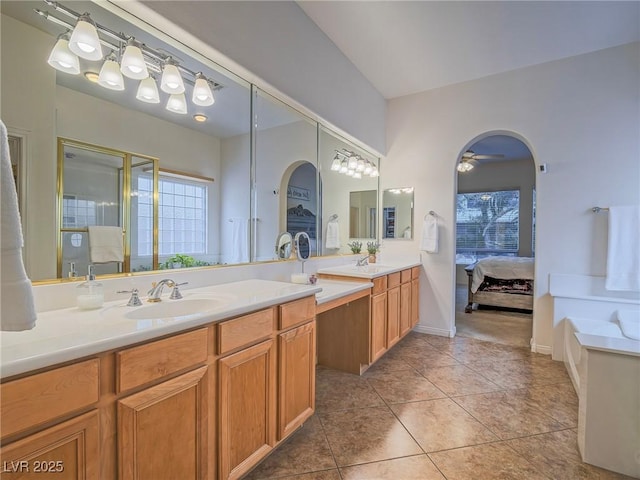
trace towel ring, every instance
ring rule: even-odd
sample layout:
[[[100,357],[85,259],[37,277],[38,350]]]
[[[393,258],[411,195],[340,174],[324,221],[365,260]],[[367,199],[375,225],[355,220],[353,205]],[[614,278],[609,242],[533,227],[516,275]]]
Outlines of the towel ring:
[[[436,213],[432,210],[430,210],[427,215],[426,214],[424,218],[426,221],[427,216],[432,216],[437,217]]]

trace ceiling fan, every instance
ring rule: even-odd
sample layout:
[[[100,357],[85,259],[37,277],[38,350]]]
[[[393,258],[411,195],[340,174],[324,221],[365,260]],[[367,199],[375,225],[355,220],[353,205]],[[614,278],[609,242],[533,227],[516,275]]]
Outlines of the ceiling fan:
[[[504,158],[504,154],[477,154],[471,150],[467,150],[462,154],[462,158],[456,167],[459,172],[467,172],[473,169],[479,162],[479,160],[491,160]]]

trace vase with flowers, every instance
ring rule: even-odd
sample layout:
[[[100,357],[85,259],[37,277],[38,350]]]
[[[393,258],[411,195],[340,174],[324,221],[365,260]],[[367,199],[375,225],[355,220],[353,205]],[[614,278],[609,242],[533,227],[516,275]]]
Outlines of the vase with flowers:
[[[362,246],[362,242],[357,241],[353,241],[353,242],[347,244],[353,254],[358,254],[361,252]]]
[[[380,245],[376,242],[372,241],[368,242],[367,243],[367,251],[369,255],[368,262],[371,263],[376,263],[376,255],[379,250]]]

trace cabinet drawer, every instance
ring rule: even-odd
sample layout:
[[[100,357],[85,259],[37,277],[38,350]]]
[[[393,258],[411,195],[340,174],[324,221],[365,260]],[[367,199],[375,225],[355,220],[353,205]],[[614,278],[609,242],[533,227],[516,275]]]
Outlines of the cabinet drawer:
[[[218,345],[217,354],[224,354],[242,346],[254,343],[271,335],[274,327],[274,312],[275,308],[268,309],[217,324],[218,330]]]
[[[401,272],[396,272],[388,275],[388,280],[387,287],[390,288],[397,286],[401,283]]]
[[[419,279],[420,275],[420,267],[413,267],[411,270],[411,278],[415,280],[415,279]]]
[[[401,283],[406,283],[410,281],[411,281],[412,275],[412,269],[407,269],[400,272],[401,274]]]
[[[207,357],[207,328],[196,330],[121,351],[116,353],[117,371],[117,391],[120,392],[161,378],[184,369],[197,365],[206,361]]]
[[[279,329],[283,330],[308,320],[315,316],[315,296],[311,296],[306,298],[288,303],[280,306]]]
[[[96,403],[99,397],[99,359],[91,359],[82,362],[8,382],[0,385],[1,408],[2,412],[1,428],[3,437],[10,435]]]
[[[374,285],[372,291],[372,295],[374,295],[386,291],[387,287],[387,276],[380,276],[382,277],[377,277],[372,280]]]

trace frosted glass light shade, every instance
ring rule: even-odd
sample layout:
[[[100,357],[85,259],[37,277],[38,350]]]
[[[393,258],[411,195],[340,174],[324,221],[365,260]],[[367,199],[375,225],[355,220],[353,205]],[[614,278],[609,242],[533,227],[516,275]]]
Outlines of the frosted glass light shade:
[[[343,160],[341,163],[341,166],[339,170],[340,173],[347,173],[348,169],[348,164],[347,160]]]
[[[360,179],[362,178],[362,173],[358,171],[355,171],[353,175],[353,178]]]
[[[370,175],[371,171],[372,173],[373,168],[370,162],[368,160],[362,173],[365,175]]]
[[[209,85],[205,77],[201,73],[197,73],[195,81],[192,98],[192,102],[197,105],[202,106],[208,106],[212,105],[215,101],[213,94]]]
[[[161,90],[167,93],[172,94],[180,94],[184,93],[185,89],[184,85],[183,80],[177,67],[171,63],[167,63],[164,67],[161,79]]]
[[[102,59],[103,55],[102,50],[96,28],[91,22],[88,13],[79,17],[76,25],[71,35],[69,42],[69,47],[72,52],[84,59],[96,61]]]
[[[355,170],[348,169],[345,173],[347,176],[353,176],[355,174]]]
[[[365,163],[364,159],[360,158],[359,158],[357,162],[356,171],[359,172],[363,172],[365,169]]]
[[[353,156],[351,157],[349,157],[348,164],[348,168],[352,170],[355,170],[357,166],[357,161],[358,163],[357,157]]]
[[[378,177],[379,175],[379,173],[377,167],[373,166],[371,173],[368,175],[371,177]]]
[[[148,103],[152,103],[156,104],[160,102],[159,93],[155,79],[150,76],[140,81],[138,88],[136,98],[141,101]]]
[[[341,166],[341,162],[337,156],[333,159],[333,161],[331,166],[331,170],[334,171],[340,171]]]
[[[114,59],[114,57],[110,56],[105,61],[100,71],[98,79],[98,84],[105,88],[119,91],[124,90],[124,80],[120,70],[120,67]]]
[[[121,73],[131,79],[140,80],[147,78],[149,75],[147,68],[141,49],[136,44],[134,40],[130,39],[126,47],[121,60]]]
[[[171,94],[167,103],[166,109],[172,112],[182,114],[187,114],[187,107],[185,95],[182,93],[180,94]]]
[[[48,64],[54,68],[63,72],[71,74],[79,74],[80,72],[78,57],[69,49],[69,40],[63,37],[58,39],[48,59]]]

